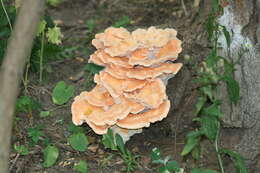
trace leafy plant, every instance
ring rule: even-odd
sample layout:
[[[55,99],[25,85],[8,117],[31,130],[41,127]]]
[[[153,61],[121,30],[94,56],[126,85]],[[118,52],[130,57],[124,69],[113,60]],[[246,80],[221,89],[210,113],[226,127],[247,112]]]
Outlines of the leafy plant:
[[[72,85],[68,85],[63,81],[59,81],[61,82],[58,82],[53,90],[52,95],[53,104],[54,103],[60,105],[67,103],[69,100],[74,94],[74,90],[75,90],[73,86]]]
[[[27,113],[31,115],[32,115],[32,111],[35,110],[39,110],[41,107],[40,103],[31,98],[32,97],[26,96],[21,96],[21,97],[17,99],[16,104],[16,111],[18,112],[22,112]]]
[[[18,145],[14,144],[14,147],[15,151],[21,155],[28,155],[29,153],[29,152],[28,148],[23,145]]]
[[[88,167],[86,162],[82,160],[80,160],[79,163],[75,164],[73,168],[75,170],[81,173],[87,173],[88,171]]]
[[[118,134],[116,134],[115,136],[116,142],[116,146],[117,144],[118,149],[120,152],[121,157],[123,158],[124,162],[126,165],[126,171],[129,172],[134,171],[136,168],[138,164],[137,162],[137,158],[140,156],[134,155],[127,149],[126,148],[123,141],[122,137]]]
[[[107,133],[108,134],[103,135],[102,138],[102,143],[104,144],[105,148],[110,148],[112,150],[117,150],[117,145],[116,147],[115,139],[113,133],[111,129],[109,129]]]
[[[72,134],[68,139],[68,141],[72,148],[78,151],[83,151],[81,152],[85,151],[89,143],[87,138],[84,133],[79,132],[79,133]]]
[[[87,29],[88,27],[88,32],[93,33],[95,26],[96,28],[96,24],[95,20],[91,19],[90,19],[86,21]]]
[[[114,25],[113,23],[113,27],[117,27],[117,28],[121,27],[125,27],[130,24],[130,18],[127,16],[122,16],[117,22],[116,21]]]
[[[55,7],[62,3],[63,0],[47,0],[47,3],[50,4],[50,5]]]
[[[202,63],[203,67],[201,71],[198,73],[198,77],[196,81],[201,87],[199,89],[200,93],[198,101],[195,107],[195,114],[199,116],[193,119],[200,124],[200,129],[190,132],[186,137],[186,141],[187,141],[181,154],[185,156],[190,153],[197,159],[201,157],[199,155],[200,148],[199,144],[202,138],[205,137],[210,141],[214,142],[215,149],[221,173],[224,173],[224,169],[221,157],[221,154],[218,143],[219,137],[219,133],[221,125],[221,118],[224,116],[220,109],[221,103],[217,96],[218,94],[218,85],[224,82],[227,84],[227,88],[229,97],[231,104],[236,104],[240,97],[239,93],[240,91],[238,83],[234,78],[233,75],[235,69],[233,63],[226,58],[219,56],[217,50],[219,46],[218,41],[221,34],[223,34],[226,40],[227,47],[229,49],[231,42],[231,38],[229,33],[225,27],[219,24],[217,19],[219,14],[223,12],[223,10],[220,4],[219,0],[212,0],[212,9],[210,14],[205,24],[208,33],[208,37],[212,46],[212,50],[206,58],[205,62]],[[192,170],[192,173],[216,173],[216,171],[205,169],[198,169],[196,168]],[[243,162],[238,162],[242,164],[243,166]],[[227,152],[228,153],[232,155],[231,153]]]
[[[44,149],[43,153],[44,157],[43,167],[49,167],[55,164],[56,160],[57,160],[59,155],[59,151],[57,147],[50,145],[49,145]]]
[[[93,74],[97,74],[98,73],[105,68],[105,67],[98,65],[97,65],[93,63],[88,63],[85,67],[84,69],[88,71]]]
[[[172,160],[173,159],[169,156],[168,156],[163,159],[162,156],[162,155],[159,149],[157,148],[153,148],[152,151],[151,155],[152,163],[163,165],[159,168],[159,172],[161,173],[165,173],[176,172],[176,173],[180,172],[181,168],[180,168],[178,163],[176,162],[178,161]]]
[[[33,128],[28,128],[28,135],[31,139],[33,143],[31,144],[33,145],[37,144],[39,142],[40,138],[41,137],[45,136],[42,130],[43,128],[43,126],[41,125],[39,125]]]

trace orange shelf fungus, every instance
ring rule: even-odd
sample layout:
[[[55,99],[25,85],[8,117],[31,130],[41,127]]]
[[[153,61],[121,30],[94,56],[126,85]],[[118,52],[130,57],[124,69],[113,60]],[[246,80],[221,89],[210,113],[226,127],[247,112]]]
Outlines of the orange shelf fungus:
[[[103,70],[94,76],[94,82],[98,85],[89,92],[83,92],[78,96],[76,96],[71,107],[73,124],[80,125],[85,122],[91,127],[96,134],[106,134],[109,127],[116,133],[119,133],[126,142],[134,133],[140,133],[144,127],[148,127],[152,123],[159,121],[166,117],[170,109],[170,104],[166,92],[166,85],[168,80],[176,74],[182,68],[182,63],[172,63],[177,59],[178,55],[182,50],[181,45],[182,42],[177,38],[177,31],[171,28],[163,29],[159,29],[152,27],[145,29],[138,29],[132,32],[127,31],[125,28],[116,28],[110,27],[104,31],[104,33],[97,34],[91,42],[98,50],[89,57],[89,62],[104,66]]]

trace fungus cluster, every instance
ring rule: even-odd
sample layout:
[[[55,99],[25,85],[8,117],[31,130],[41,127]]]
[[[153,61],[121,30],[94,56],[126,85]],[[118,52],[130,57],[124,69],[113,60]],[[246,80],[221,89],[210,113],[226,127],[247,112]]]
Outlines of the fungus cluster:
[[[89,62],[97,64],[106,67],[94,76],[94,80],[97,85],[89,92],[83,92],[78,96],[76,96],[71,108],[72,110],[72,119],[74,124],[79,125],[85,122],[98,134],[105,134],[110,127],[120,133],[130,135],[135,128],[135,132],[140,132],[140,128],[147,127],[152,123],[159,121],[166,117],[170,108],[170,102],[167,97],[166,92],[166,88],[167,80],[175,75],[182,67],[182,63],[173,63],[177,58],[182,49],[180,40],[176,38],[177,32],[173,29],[156,29],[154,26],[147,29],[140,29],[130,32],[123,28],[116,28],[110,27],[103,32],[105,33],[96,34],[95,38],[91,43],[98,49],[90,57]]]

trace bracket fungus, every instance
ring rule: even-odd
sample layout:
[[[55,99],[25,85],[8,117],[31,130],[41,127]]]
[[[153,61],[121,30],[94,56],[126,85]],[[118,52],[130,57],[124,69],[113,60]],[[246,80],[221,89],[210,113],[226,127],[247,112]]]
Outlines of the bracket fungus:
[[[182,68],[182,63],[172,63],[177,59],[178,55],[182,50],[181,45],[182,42],[176,37],[177,31],[169,28],[165,29],[159,29],[152,27],[145,29],[138,29],[132,32],[127,31],[125,28],[116,28],[110,27],[102,33],[96,35],[91,43],[98,49],[90,57],[89,62],[104,66],[103,70],[94,76],[94,82],[98,85],[89,92],[85,91],[75,98],[71,107],[73,124],[80,125],[85,122],[92,128],[95,133],[100,134],[105,134],[109,128],[123,137],[126,142],[132,134],[139,133],[143,127],[149,127],[151,123],[159,121],[166,117],[170,109],[170,102],[166,94],[166,85],[168,80],[176,74]]]

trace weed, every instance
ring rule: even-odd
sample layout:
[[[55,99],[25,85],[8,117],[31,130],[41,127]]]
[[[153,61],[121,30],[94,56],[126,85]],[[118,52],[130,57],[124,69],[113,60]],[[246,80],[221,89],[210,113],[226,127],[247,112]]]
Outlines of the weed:
[[[75,88],[71,85],[67,85],[64,81],[59,81],[61,82],[58,82],[54,88],[52,93],[52,97],[53,103],[57,104],[58,105],[62,105],[68,102],[70,98],[74,95]]]
[[[157,148],[153,148],[151,155],[152,163],[159,164],[162,166],[159,169],[159,173],[168,173],[173,172],[178,173],[182,170],[179,166],[179,165],[176,161],[171,158],[171,156],[166,156],[163,160],[162,155],[159,149]]]
[[[82,151],[80,152],[86,151],[87,147],[89,143],[87,136],[84,133],[84,131],[82,127],[78,127],[72,124],[71,123],[68,127],[68,130],[71,134],[68,139],[68,141],[72,148],[78,151]]]
[[[122,138],[119,134],[115,134],[115,136],[114,137],[113,133],[111,129],[109,129],[107,134],[103,135],[102,141],[106,148],[109,148],[115,151],[119,151],[119,153],[124,162],[126,166],[126,170],[124,171],[130,172],[134,171],[137,167],[138,163],[137,160],[139,157],[138,155],[134,155],[127,149],[126,148]]]
[[[82,160],[81,160],[76,164],[74,165],[73,169],[81,173],[87,173],[88,171],[88,167],[86,162]]]
[[[192,131],[186,136],[187,141],[181,154],[183,157],[190,153],[196,158],[194,159],[199,159],[200,143],[202,137],[206,137],[209,140],[214,143],[214,145],[221,173],[224,173],[224,169],[221,157],[221,151],[228,151],[219,148],[219,144],[218,143],[221,124],[221,118],[224,116],[220,109],[221,104],[221,100],[218,100],[217,96],[218,86],[221,82],[225,82],[227,86],[228,93],[231,104],[237,104],[240,97],[239,93],[240,91],[238,83],[233,76],[233,72],[235,71],[234,64],[226,58],[217,55],[218,43],[219,36],[222,34],[225,36],[227,45],[229,50],[231,42],[230,34],[225,27],[220,25],[217,20],[218,14],[223,12],[223,10],[219,3],[219,0],[212,0],[212,11],[208,18],[206,22],[206,30],[207,30],[209,39],[212,45],[212,49],[210,53],[203,64],[203,68],[198,74],[197,82],[201,87],[199,88],[200,94],[198,101],[196,105],[195,114],[199,116],[195,118],[194,117],[194,121],[199,123],[200,127],[198,130]],[[247,173],[245,166],[241,160],[242,159],[234,159],[235,165],[239,165],[239,170],[243,170],[243,173]],[[216,171],[205,169],[200,169],[196,168],[192,170],[192,173],[207,173],[216,173]],[[229,152],[224,153],[229,155],[232,158],[239,155]]]
[[[57,147],[50,145],[49,145],[44,149],[43,154],[44,158],[43,167],[49,167],[55,164],[56,161],[59,155],[59,151]]]
[[[27,147],[23,145],[18,145],[14,144],[14,150],[21,155],[28,155],[29,153],[29,151]]]
[[[30,145],[33,146],[37,144],[41,138],[41,137],[45,136],[43,130],[43,125],[39,125],[37,126],[32,128],[28,128],[28,136],[31,140],[31,141]]]

